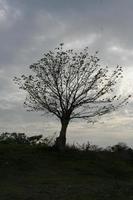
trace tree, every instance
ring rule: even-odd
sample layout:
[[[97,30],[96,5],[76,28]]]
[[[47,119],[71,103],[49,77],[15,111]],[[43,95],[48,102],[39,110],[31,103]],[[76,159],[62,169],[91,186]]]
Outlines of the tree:
[[[59,137],[56,140],[56,146],[60,149],[64,149],[66,142],[66,132],[69,122],[73,119],[87,119],[89,123],[97,117],[113,111],[122,105],[127,101],[130,96],[123,98],[119,95],[117,95],[117,84],[122,76],[122,69],[119,65],[112,71],[107,69],[109,67],[101,67],[99,63],[99,59],[97,56],[97,52],[92,56],[89,55],[87,47],[81,51],[75,51],[72,49],[65,49],[62,43],[59,47],[45,54],[43,58],[38,61],[30,66],[32,74],[27,76],[23,75],[19,78],[15,77],[14,80],[18,84],[20,89],[27,91],[27,96],[24,105],[32,111],[46,111],[56,116],[60,120],[61,124],[61,129]]]

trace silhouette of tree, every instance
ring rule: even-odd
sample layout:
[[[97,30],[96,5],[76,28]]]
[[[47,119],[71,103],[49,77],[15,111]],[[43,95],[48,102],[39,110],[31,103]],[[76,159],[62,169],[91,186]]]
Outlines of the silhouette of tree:
[[[27,96],[24,104],[32,111],[46,111],[53,114],[60,120],[61,124],[61,129],[59,137],[56,140],[56,146],[60,149],[64,149],[66,142],[66,132],[69,122],[73,119],[87,119],[89,122],[95,120],[96,117],[101,116],[112,111],[121,106],[127,101],[129,97],[123,98],[119,95],[117,95],[116,86],[122,76],[122,68],[118,66],[112,71],[108,70],[108,67],[101,67],[99,63],[99,59],[97,56],[97,51],[93,56],[89,55],[87,47],[81,51],[75,51],[72,49],[65,49],[62,43],[59,47],[45,54],[43,58],[38,61],[30,66],[32,72],[30,76],[23,75],[19,78],[15,77],[14,80],[18,84],[20,89],[27,91]]]

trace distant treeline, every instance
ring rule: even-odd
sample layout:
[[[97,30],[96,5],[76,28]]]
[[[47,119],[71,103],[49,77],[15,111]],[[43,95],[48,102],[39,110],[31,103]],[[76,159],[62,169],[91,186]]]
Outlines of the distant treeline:
[[[0,134],[0,144],[16,144],[35,145],[39,145],[44,146],[50,148],[55,148],[55,133],[53,136],[47,137],[43,137],[43,135],[38,135],[28,136],[24,133],[18,133],[14,132],[10,133],[9,132],[5,132]],[[132,148],[127,146],[127,144],[120,142],[115,145],[106,147],[107,148],[103,148],[96,145],[93,145],[88,142],[85,144],[79,145],[78,142],[75,146],[75,144],[71,145],[67,144],[66,146],[66,150],[79,151],[90,151],[99,152],[103,151],[116,152],[126,152],[133,153],[133,149]]]

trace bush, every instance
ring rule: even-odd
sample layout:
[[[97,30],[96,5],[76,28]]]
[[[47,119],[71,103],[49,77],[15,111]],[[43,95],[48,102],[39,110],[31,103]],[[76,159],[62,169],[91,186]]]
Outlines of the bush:
[[[0,137],[0,144],[23,144],[34,145],[41,144],[47,146],[52,146],[54,143],[54,141],[55,133],[54,136],[47,137],[43,138],[43,135],[36,135],[28,137],[25,133],[17,133],[15,132],[11,133],[5,132],[1,134]]]
[[[132,149],[129,147],[124,143],[121,142],[117,144],[111,147],[110,146],[110,151],[115,152],[128,151]]]
[[[9,144],[29,144],[30,143],[27,137],[24,133],[14,133],[16,132],[11,133],[5,132],[6,133],[2,133],[0,136],[0,143]]]

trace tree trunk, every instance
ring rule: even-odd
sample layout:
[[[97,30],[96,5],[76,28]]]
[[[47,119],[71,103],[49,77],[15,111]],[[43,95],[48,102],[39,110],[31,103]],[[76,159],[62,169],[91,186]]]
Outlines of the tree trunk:
[[[66,141],[66,132],[69,122],[69,120],[61,120],[61,129],[59,137],[56,138],[56,140],[55,145],[57,149],[62,151],[63,150],[65,149]]]

